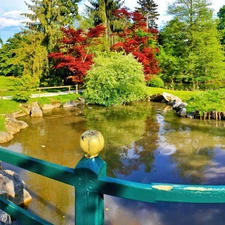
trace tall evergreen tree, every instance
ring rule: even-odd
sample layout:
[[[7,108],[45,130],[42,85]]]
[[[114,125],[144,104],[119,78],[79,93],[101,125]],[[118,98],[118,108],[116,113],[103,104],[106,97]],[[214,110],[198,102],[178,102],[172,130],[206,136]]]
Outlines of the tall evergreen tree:
[[[170,78],[178,78],[192,83],[194,88],[198,87],[200,82],[203,83],[210,82],[223,79],[225,66],[224,61],[224,56],[220,42],[220,34],[217,28],[217,23],[213,16],[213,11],[209,8],[210,2],[206,0],[188,0],[184,2],[183,0],[177,0],[168,7],[168,13],[174,17],[162,30],[160,34],[160,40],[164,50],[165,55],[161,55],[162,67],[162,71],[168,78],[168,70],[170,71]]]
[[[81,0],[30,0],[31,3],[26,3],[27,6],[31,13],[24,13],[23,15],[27,17],[29,21],[25,23],[26,27],[25,31],[25,35],[26,41],[22,45],[26,50],[27,55],[21,54],[24,70],[23,74],[29,73],[30,76],[37,80],[36,84],[39,84],[41,79],[45,76],[45,81],[47,80],[51,81],[55,79],[57,75],[52,71],[50,69],[51,66],[48,60],[48,54],[58,48],[57,47],[58,40],[60,39],[62,34],[60,28],[63,27],[73,26],[75,18],[78,14],[78,8],[77,4]],[[29,50],[29,47],[32,54],[28,54]],[[21,51],[21,48],[18,48],[18,51]],[[34,40],[32,42],[32,35]],[[25,65],[27,61],[27,65]]]
[[[78,14],[78,8],[77,3],[82,0],[31,0],[31,4],[26,3],[27,6],[31,13],[24,13],[23,15],[27,17],[31,21],[25,23],[27,29],[33,32],[39,32],[44,34],[44,38],[43,43],[47,48],[48,52],[52,51],[60,34],[60,28],[67,26],[72,26],[76,17]]]
[[[86,13],[88,16],[93,18],[93,26],[98,26],[96,25],[102,24],[106,27],[106,31],[105,32],[107,40],[109,42],[109,46],[113,44],[113,38],[111,35],[113,31],[116,27],[116,21],[118,21],[116,17],[112,14],[112,12],[122,7],[124,3],[124,0],[89,0],[90,5],[86,5]]]
[[[219,19],[218,29],[222,32],[222,36],[221,41],[222,45],[225,45],[225,4],[224,6],[220,8],[218,13],[217,14],[217,15]]]
[[[22,75],[23,67],[21,63],[20,62],[15,65],[14,63],[16,55],[15,51],[14,50],[18,48],[23,40],[23,35],[20,33],[15,33],[13,37],[9,38],[6,43],[2,44],[1,48],[0,49],[0,74],[2,74],[6,76],[12,76],[12,75],[16,77]]]
[[[155,0],[138,0],[137,3],[141,6],[139,7],[134,8],[141,13],[146,17],[146,21],[148,28],[158,29],[158,26],[156,21],[158,20],[159,14],[157,11],[158,5],[153,1]]]

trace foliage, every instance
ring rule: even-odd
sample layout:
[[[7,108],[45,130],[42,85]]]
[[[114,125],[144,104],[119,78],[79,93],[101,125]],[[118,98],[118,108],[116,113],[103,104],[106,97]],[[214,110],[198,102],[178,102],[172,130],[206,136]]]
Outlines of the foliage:
[[[218,29],[221,31],[222,35],[221,39],[221,43],[224,47],[225,43],[225,4],[224,6],[220,8],[218,14],[217,12],[218,19],[219,17]]]
[[[225,89],[219,89],[221,90],[209,91],[203,92],[196,95],[191,95],[189,99],[187,99],[187,103],[189,104],[187,108],[188,111],[200,110],[202,112],[208,112],[213,110],[218,111],[224,111],[225,97]]]
[[[121,53],[111,52],[113,53],[103,53],[98,55],[94,60],[94,64],[90,70],[89,70],[85,79],[86,88],[84,91],[84,97],[86,101],[92,104],[98,104],[108,106],[113,105],[117,105],[139,100],[145,98],[146,92],[146,88],[142,69],[142,65],[135,60],[132,55],[124,55]]]
[[[167,23],[160,33],[160,44],[164,47],[160,57],[163,79],[170,80],[172,85],[174,81],[180,81],[192,84],[192,88],[195,89],[199,88],[199,84],[209,82],[215,80],[221,80],[224,76],[224,55],[220,41],[220,34],[217,29],[217,24],[213,16],[212,10],[207,6],[210,6],[209,2],[205,0],[190,0],[185,3],[180,0],[176,0],[173,4],[168,7],[168,13],[173,14],[173,19]]]
[[[159,49],[157,45],[157,35],[158,31],[151,28],[147,29],[145,20],[144,16],[137,12],[130,12],[125,8],[120,10],[116,10],[114,14],[119,18],[123,19],[126,18],[128,22],[129,20],[133,21],[129,26],[124,28],[123,31],[118,32],[117,35],[122,38],[123,41],[117,43],[112,46],[112,50],[121,51],[125,51],[127,54],[132,53],[137,60],[142,63],[144,71],[146,81],[150,80],[150,79],[160,71],[159,64],[157,57],[158,52],[159,54]]]
[[[15,78],[14,83],[15,87],[16,85],[16,90],[14,95],[13,98],[15,101],[22,102],[26,102],[30,97],[30,96],[35,89],[36,85],[36,83],[32,76],[28,75],[24,75],[20,78]]]
[[[29,31],[41,33],[43,34],[43,38],[42,43],[47,49],[48,53],[54,49],[56,45],[57,41],[60,37],[61,33],[60,31],[60,27],[68,26],[73,24],[75,18],[78,13],[78,8],[77,4],[81,0],[64,0],[44,1],[30,0],[31,4],[26,3],[26,4],[30,12],[21,14],[29,18],[29,22],[25,22],[26,27]]]
[[[149,28],[158,29],[158,26],[156,22],[158,20],[159,14],[157,11],[157,9],[158,5],[153,1],[155,0],[138,0],[137,2],[139,5],[140,6],[135,8],[135,9],[144,15],[146,19],[146,22]]]
[[[11,76],[9,75],[18,76],[22,75],[23,67],[19,62],[16,64],[14,64],[14,57],[16,57],[16,55],[14,51],[14,49],[16,49],[19,47],[20,43],[23,39],[23,36],[19,33],[18,33],[13,36],[13,37],[8,39],[6,43],[1,46],[0,51],[0,75]]]
[[[63,79],[72,78],[73,82],[83,83],[83,80],[87,72],[90,68],[93,62],[93,54],[89,54],[89,47],[98,45],[100,42],[99,37],[103,34],[105,29],[102,25],[98,25],[97,27],[91,28],[86,32],[80,28],[76,30],[71,28],[65,29],[67,28],[62,28],[64,35],[61,41],[61,46],[60,48],[61,52],[53,52],[49,54],[49,58],[54,60],[54,64],[53,69],[63,69],[67,71],[67,73]]]
[[[92,26],[96,26],[102,24],[106,27],[105,32],[105,36],[107,41],[110,46],[113,44],[114,40],[113,36],[111,35],[113,31],[117,28],[118,22],[117,18],[114,16],[112,12],[120,8],[121,8],[125,1],[121,0],[89,0],[90,5],[85,5],[85,9],[87,18],[93,18],[93,22]]]
[[[48,61],[46,48],[41,44],[43,39],[43,34],[39,33],[34,34],[30,32],[26,32],[23,36],[23,40],[21,41],[19,46],[11,51],[13,51],[15,55],[13,59],[13,64],[18,65],[16,64],[21,64],[23,68],[22,76],[27,76],[28,73],[31,78],[32,78],[32,86],[34,83],[36,87],[39,86],[41,77],[46,72],[47,74]]]
[[[4,76],[0,75],[0,89],[4,89],[13,88],[13,79],[14,81],[13,77],[8,76]]]
[[[164,81],[158,76],[153,77],[151,80],[150,80],[146,83],[151,87],[164,87]]]

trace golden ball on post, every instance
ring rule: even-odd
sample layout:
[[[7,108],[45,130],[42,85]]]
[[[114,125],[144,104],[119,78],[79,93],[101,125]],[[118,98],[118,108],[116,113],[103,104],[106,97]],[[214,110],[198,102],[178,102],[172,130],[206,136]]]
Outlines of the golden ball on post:
[[[102,149],[103,149],[104,145],[104,138],[102,134],[99,131],[95,130],[87,130],[81,135],[80,140],[80,146],[85,153],[85,157],[88,158],[92,158],[97,157]]]

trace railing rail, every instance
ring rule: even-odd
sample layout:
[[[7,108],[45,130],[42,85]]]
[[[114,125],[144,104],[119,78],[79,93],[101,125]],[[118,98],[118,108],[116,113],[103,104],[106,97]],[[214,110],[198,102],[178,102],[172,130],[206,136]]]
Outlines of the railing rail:
[[[80,160],[75,168],[71,168],[34,158],[2,148],[0,148],[0,160],[13,165],[58,181],[74,186],[75,190],[75,225],[104,225],[104,194],[138,201],[153,203],[158,202],[174,202],[197,203],[225,203],[225,185],[184,185],[174,184],[156,183],[146,184],[118,179],[106,176],[106,162],[104,161],[98,156],[91,158],[84,157]],[[0,198],[0,208],[4,211],[16,218],[23,221],[23,224],[35,224],[39,225],[42,224],[49,225],[52,224],[42,219],[15,205],[11,202],[1,197]]]

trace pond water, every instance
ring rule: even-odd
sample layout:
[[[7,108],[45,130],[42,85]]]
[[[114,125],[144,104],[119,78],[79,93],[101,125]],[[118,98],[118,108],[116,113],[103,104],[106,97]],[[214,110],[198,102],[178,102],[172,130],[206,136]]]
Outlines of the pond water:
[[[225,184],[225,121],[207,121],[186,119],[177,117],[173,111],[167,111],[165,104],[147,102],[131,105],[105,108],[94,106],[82,106],[68,110],[58,109],[45,114],[43,118],[31,118],[27,117],[21,118],[28,123],[29,127],[18,133],[12,141],[1,145],[1,147],[34,157],[73,168],[84,155],[79,145],[79,139],[82,133],[90,129],[96,129],[103,134],[105,141],[105,147],[100,155],[107,163],[107,176],[145,183],[160,182],[182,184]],[[225,204],[198,204],[176,203],[163,203],[151,204],[121,199],[105,195],[105,225],[121,225],[125,224],[136,225],[191,225],[221,225],[225,223]],[[74,225],[74,204],[75,200],[73,187],[61,183],[9,165],[4,163],[3,167],[17,171],[27,185],[34,199],[27,209],[56,225]]]

